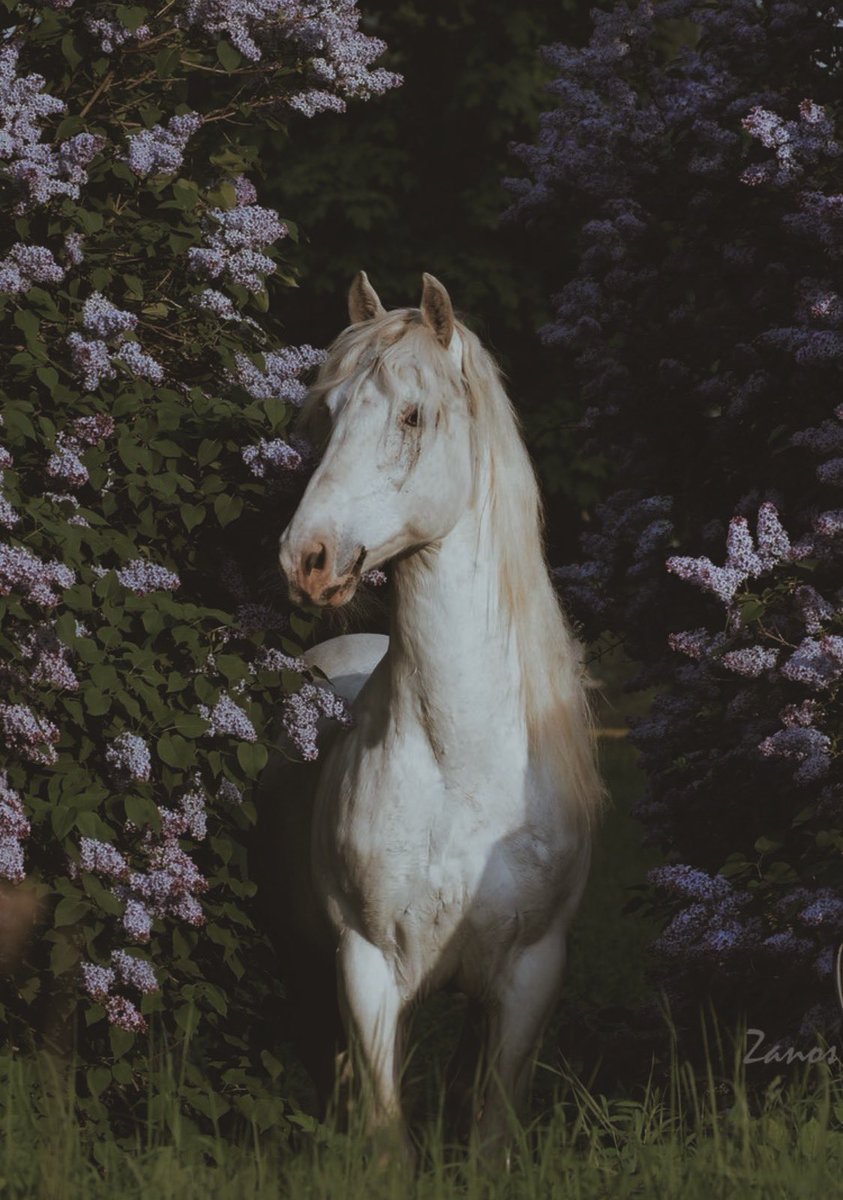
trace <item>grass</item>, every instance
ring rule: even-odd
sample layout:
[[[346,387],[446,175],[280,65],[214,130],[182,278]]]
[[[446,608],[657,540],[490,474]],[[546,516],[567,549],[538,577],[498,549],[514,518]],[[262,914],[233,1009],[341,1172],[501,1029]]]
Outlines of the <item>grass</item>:
[[[637,1101],[593,1095],[573,1077],[559,1077],[555,1103],[530,1129],[516,1132],[510,1163],[488,1170],[473,1152],[448,1147],[436,1122],[425,1132],[419,1169],[414,1176],[398,1158],[372,1152],[364,1136],[313,1125],[291,1137],[246,1130],[238,1140],[199,1134],[179,1125],[178,1077],[174,1071],[156,1105],[157,1117],[130,1142],[105,1137],[93,1143],[77,1120],[70,1075],[58,1073],[44,1058],[0,1062],[0,1195],[5,1200],[194,1200],[278,1199],[349,1200],[438,1200],[445,1197],[529,1200],[558,1197],[605,1200],[610,1197],[788,1200],[843,1195],[843,1082],[827,1073],[797,1074],[775,1080],[760,1099],[750,1101],[739,1067],[728,1084],[710,1078],[698,1084],[691,1071],[675,1068],[664,1091],[651,1085]]]
[[[647,946],[656,930],[640,916],[622,912],[630,887],[641,883],[659,854],[641,845],[641,831],[629,811],[643,784],[632,747],[623,736],[601,738],[601,760],[612,803],[596,844],[590,882],[572,934],[564,1004],[546,1040],[536,1085],[536,1118],[529,1129],[513,1131],[514,1148],[508,1167],[487,1168],[471,1149],[448,1146],[436,1115],[440,1094],[436,1072],[455,1036],[460,1006],[442,996],[420,1013],[413,1030],[416,1048],[408,1066],[408,1087],[419,1119],[420,1166],[413,1175],[396,1155],[385,1159],[358,1130],[342,1133],[299,1112],[287,1133],[242,1125],[239,1134],[200,1133],[181,1115],[179,1057],[156,1077],[159,1090],[148,1098],[146,1124],[129,1139],[80,1121],[72,1072],[46,1057],[0,1058],[0,1200],[233,1200],[289,1197],[293,1200],[441,1200],[528,1200],[621,1198],[703,1200],[792,1200],[843,1195],[843,1075],[838,1068],[785,1068],[762,1092],[748,1087],[737,1055],[732,1071],[709,1068],[707,1079],[675,1064],[659,1081],[642,1079],[634,1095],[612,1086],[609,1096],[582,1084],[577,1068],[594,1080],[601,1017],[650,999]],[[616,732],[636,702],[622,696],[623,664],[610,659],[598,669],[610,699],[601,705],[600,725]],[[295,1068],[283,1077],[287,1096],[298,1094]],[[560,1045],[570,1052],[563,1064]]]

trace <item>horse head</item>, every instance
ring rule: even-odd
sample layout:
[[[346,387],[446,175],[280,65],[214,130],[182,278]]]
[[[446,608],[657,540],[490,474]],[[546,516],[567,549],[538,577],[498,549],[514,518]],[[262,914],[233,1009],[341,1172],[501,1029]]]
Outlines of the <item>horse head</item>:
[[[425,273],[420,307],[386,311],[363,271],[353,281],[349,296],[350,326],[335,340],[302,411],[301,428],[321,449],[321,458],[295,514],[281,538],[279,560],[294,599],[336,607],[351,600],[362,574],[399,555],[436,543],[451,530],[467,504],[471,488],[470,408],[462,376],[463,338],[445,287],[431,275]]]

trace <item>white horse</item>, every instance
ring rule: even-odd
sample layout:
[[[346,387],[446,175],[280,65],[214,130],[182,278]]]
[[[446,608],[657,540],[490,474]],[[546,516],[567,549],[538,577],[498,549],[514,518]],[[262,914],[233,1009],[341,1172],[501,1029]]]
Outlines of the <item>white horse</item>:
[[[455,318],[445,287],[425,274],[421,307],[386,312],[362,271],[349,292],[350,325],[335,342],[305,405],[303,422],[322,444],[322,458],[280,543],[280,563],[294,598],[318,605],[338,606],[350,600],[364,571],[392,563],[391,636],[349,635],[318,645],[306,655],[353,704],[354,728],[336,734],[320,769],[314,805],[276,763],[262,785],[282,828],[262,840],[267,872],[287,894],[275,896],[305,1008],[322,1027],[323,1048],[332,1048],[324,991],[336,986],[342,1019],[368,1085],[371,1126],[403,1126],[400,1092],[403,1030],[412,1007],[435,989],[455,988],[471,1001],[464,1048],[484,1036],[483,1072],[474,1100],[473,1124],[486,1147],[505,1139],[510,1112],[524,1112],[535,1048],[560,991],[568,929],[587,879],[592,829],[601,801],[580,657],[555,597],[544,560],[537,484],[495,365],[476,337]]]

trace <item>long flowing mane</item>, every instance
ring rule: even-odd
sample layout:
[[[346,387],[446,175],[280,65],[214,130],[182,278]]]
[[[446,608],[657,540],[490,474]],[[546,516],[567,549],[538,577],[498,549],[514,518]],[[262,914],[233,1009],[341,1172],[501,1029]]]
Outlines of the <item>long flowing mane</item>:
[[[543,761],[575,817],[589,827],[599,817],[604,795],[595,760],[592,718],[585,688],[583,660],[551,585],[543,545],[543,513],[536,477],[496,363],[477,338],[461,321],[455,324],[463,345],[462,381],[469,405],[475,480],[488,480],[488,493],[473,500],[483,506],[500,568],[499,607],[508,628],[515,633],[523,683],[522,696],[528,733],[537,761]],[[335,340],[303,407],[299,427],[317,442],[323,440],[319,424],[323,398],[333,387],[355,375],[360,380],[374,372],[390,391],[396,387],[392,371],[411,358],[432,382],[453,369],[417,309],[399,309],[347,329]]]

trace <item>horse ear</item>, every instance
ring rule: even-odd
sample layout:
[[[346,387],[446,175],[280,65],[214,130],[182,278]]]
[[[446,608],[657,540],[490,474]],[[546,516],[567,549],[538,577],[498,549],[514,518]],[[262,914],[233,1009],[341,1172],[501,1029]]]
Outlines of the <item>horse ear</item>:
[[[373,319],[384,314],[385,310],[382,305],[377,294],[369,281],[365,271],[360,271],[355,277],[349,290],[348,301],[349,316],[352,325]]]
[[[447,290],[434,276],[424,272],[421,305],[422,316],[432,329],[438,341],[444,348],[448,349],[452,340],[455,324],[453,308]]]

